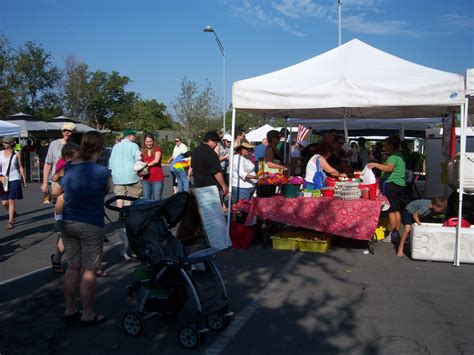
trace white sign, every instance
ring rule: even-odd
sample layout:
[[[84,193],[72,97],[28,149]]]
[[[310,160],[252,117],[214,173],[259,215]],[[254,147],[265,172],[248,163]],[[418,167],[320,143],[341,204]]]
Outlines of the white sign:
[[[209,186],[194,189],[199,212],[203,223],[204,229],[207,235],[210,246],[215,249],[222,250],[230,247],[231,243],[230,239],[227,235],[227,229],[226,220],[223,213],[221,200],[220,197],[219,192],[216,186]]]

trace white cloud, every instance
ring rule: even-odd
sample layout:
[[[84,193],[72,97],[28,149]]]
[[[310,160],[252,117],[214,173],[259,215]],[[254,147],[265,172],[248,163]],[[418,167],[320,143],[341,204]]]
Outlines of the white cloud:
[[[294,27],[287,23],[283,17],[272,13],[271,8],[267,10],[264,6],[268,3],[267,1],[249,0],[235,2],[231,1],[225,2],[234,13],[236,15],[253,24],[266,24],[272,26],[276,26],[296,36],[305,36],[305,34],[299,31]]]
[[[474,31],[474,20],[472,17],[466,16],[454,11],[448,13],[441,16],[441,20],[442,24],[453,29],[457,31],[461,30]],[[457,10],[462,11],[462,8]]]
[[[343,28],[355,33],[379,35],[407,35],[415,37],[421,36],[423,32],[410,30],[407,23],[404,21],[398,20],[376,21],[367,20],[365,14],[360,15],[346,16],[343,17],[342,22]],[[337,19],[331,19],[332,23],[337,23]]]
[[[222,0],[235,15],[242,18],[251,23],[278,27],[296,36],[306,36],[298,28],[302,20],[318,18],[337,25],[337,15],[338,8],[336,0]],[[418,37],[423,34],[419,31],[411,30],[407,22],[400,20],[382,20],[372,19],[367,14],[378,15],[382,13],[382,0],[342,0],[343,12],[342,18],[344,29],[357,33],[383,35],[405,35]]]

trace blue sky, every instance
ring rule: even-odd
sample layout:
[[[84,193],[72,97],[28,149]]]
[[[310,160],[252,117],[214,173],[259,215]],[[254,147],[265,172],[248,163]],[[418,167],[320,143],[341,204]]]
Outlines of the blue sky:
[[[36,41],[53,54],[57,63],[61,65],[69,54],[88,64],[91,70],[118,71],[134,80],[129,89],[137,92],[144,98],[153,98],[170,105],[179,93],[180,84],[184,76],[203,86],[209,80],[217,96],[222,97],[222,57],[212,34],[203,32],[205,25],[213,25],[225,48],[227,71],[226,89],[227,105],[230,101],[232,82],[270,72],[305,60],[336,47],[338,42],[337,11],[337,0],[108,0],[0,0],[0,33],[7,37],[15,49],[28,40]],[[343,0],[343,42],[356,38],[387,52],[411,61],[434,68],[464,74],[466,67],[474,67],[474,0]]]

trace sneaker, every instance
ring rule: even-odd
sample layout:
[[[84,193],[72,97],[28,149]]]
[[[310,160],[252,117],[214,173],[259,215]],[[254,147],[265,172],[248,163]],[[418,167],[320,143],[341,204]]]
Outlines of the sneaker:
[[[391,235],[386,236],[383,240],[383,242],[390,243],[392,242]]]
[[[54,232],[62,233],[64,230],[64,221],[62,220],[56,220],[55,223],[54,228]]]

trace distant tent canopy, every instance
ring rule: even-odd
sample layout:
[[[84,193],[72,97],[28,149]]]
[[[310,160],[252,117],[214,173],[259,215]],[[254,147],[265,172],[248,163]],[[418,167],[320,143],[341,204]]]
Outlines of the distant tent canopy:
[[[10,136],[14,136],[18,137],[20,134],[21,129],[19,125],[0,120],[0,137]]]

